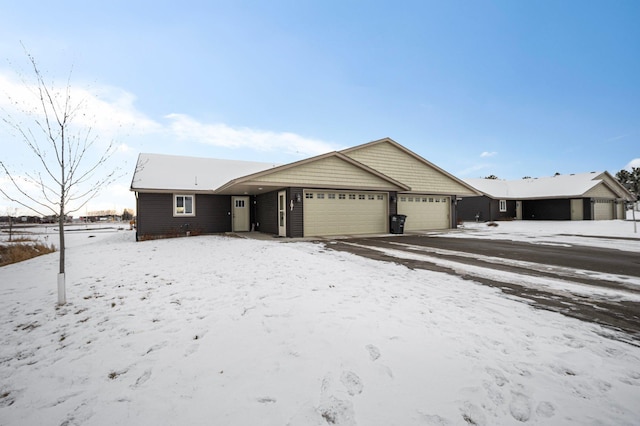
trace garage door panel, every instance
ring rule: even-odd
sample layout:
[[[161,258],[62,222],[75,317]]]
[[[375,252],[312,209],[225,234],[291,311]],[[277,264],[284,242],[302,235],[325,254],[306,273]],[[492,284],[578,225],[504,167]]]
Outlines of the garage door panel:
[[[594,220],[613,220],[613,211],[614,205],[612,200],[595,200],[594,211]]]
[[[450,198],[446,197],[424,194],[418,195],[400,195],[398,199],[398,214],[402,214],[407,216],[404,229],[407,231],[417,230],[448,229],[450,226]]]
[[[346,235],[363,234],[386,233],[388,228],[388,199],[386,193],[348,192],[340,192],[325,190],[304,190],[304,236],[313,236]]]

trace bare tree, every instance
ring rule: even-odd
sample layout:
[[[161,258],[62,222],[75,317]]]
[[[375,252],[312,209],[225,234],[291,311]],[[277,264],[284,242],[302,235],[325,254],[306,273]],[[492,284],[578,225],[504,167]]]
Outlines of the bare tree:
[[[59,246],[58,305],[66,304],[65,275],[65,247],[64,228],[67,215],[79,210],[98,194],[101,189],[115,180],[116,168],[103,174],[98,173],[115,151],[115,144],[113,140],[106,145],[99,148],[93,126],[82,123],[78,126],[74,121],[85,121],[88,108],[86,99],[78,100],[71,98],[71,72],[65,88],[57,90],[53,84],[47,84],[35,58],[25,50],[35,82],[32,86],[23,81],[34,98],[33,108],[23,99],[10,99],[13,106],[23,115],[30,118],[27,125],[10,112],[4,109],[1,119],[28,148],[28,152],[36,158],[36,170],[23,170],[19,173],[12,171],[6,161],[0,160],[0,172],[6,175],[13,189],[12,194],[0,186],[0,193],[10,200],[43,216],[53,213],[57,217],[59,226]]]

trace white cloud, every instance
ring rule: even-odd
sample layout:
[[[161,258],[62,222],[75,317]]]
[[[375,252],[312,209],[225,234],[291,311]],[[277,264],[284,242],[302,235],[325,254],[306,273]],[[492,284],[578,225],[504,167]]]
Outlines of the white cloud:
[[[640,168],[640,158],[636,158],[632,160],[625,166],[625,169],[631,171],[631,170],[633,167]]]
[[[150,119],[134,107],[135,96],[123,90],[107,86],[99,86],[85,89],[54,82],[48,88],[59,111],[63,110],[67,90],[71,107],[79,107],[70,124],[86,128],[91,127],[98,131],[101,137],[111,138],[124,133],[145,134],[162,131],[162,125]],[[38,89],[37,85],[17,80],[6,74],[0,73],[0,106],[16,120],[22,115],[26,113],[39,117],[43,116],[43,107],[39,100]]]
[[[492,157],[498,154],[496,153],[498,152],[491,152],[485,151],[480,154],[480,156],[481,158]]]
[[[172,133],[177,139],[194,141],[219,147],[234,148],[246,148],[261,151],[283,150],[289,153],[308,156],[321,154],[337,149],[326,142],[308,138],[289,132],[277,132],[251,129],[247,128],[234,128],[222,123],[209,124],[200,122],[184,114],[170,114],[166,116],[171,122],[169,126]]]

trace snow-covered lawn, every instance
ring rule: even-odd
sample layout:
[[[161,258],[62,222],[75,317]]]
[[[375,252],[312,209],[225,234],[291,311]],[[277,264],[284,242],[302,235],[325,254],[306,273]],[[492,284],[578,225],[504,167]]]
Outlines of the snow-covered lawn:
[[[613,220],[609,221],[505,221],[495,222],[498,226],[492,227],[485,223],[465,222],[461,228],[461,232],[448,232],[443,235],[453,237],[496,239],[501,239],[517,241],[524,241],[536,244],[558,244],[569,245],[573,244],[623,250],[627,251],[640,252],[640,222],[636,222],[636,227],[632,221]]]
[[[633,425],[640,419],[640,348],[611,338],[611,331],[554,313],[537,310],[496,290],[449,275],[370,260],[308,242],[265,241],[215,236],[136,242],[132,231],[112,229],[69,233],[67,294],[70,304],[55,310],[57,253],[0,268],[0,425],[393,425],[598,424]],[[539,235],[558,243],[568,238],[557,234],[576,234],[570,229],[560,231],[529,222],[489,229],[468,227],[455,235],[507,234],[509,226],[536,226],[510,232],[528,239]],[[611,231],[603,223],[578,233],[608,232],[616,237],[618,222],[632,230],[632,223],[610,221]]]

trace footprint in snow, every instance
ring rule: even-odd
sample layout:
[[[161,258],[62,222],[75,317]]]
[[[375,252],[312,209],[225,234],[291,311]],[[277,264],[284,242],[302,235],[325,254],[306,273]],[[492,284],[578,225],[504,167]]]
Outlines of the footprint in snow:
[[[472,425],[483,426],[487,424],[485,416],[482,409],[477,406],[469,401],[466,401],[460,409],[461,414],[463,418],[466,423]]]
[[[501,387],[505,384],[508,383],[508,379],[505,376],[500,370],[489,367],[486,367],[486,372],[493,378],[496,385],[500,387]]]
[[[131,388],[136,388],[148,381],[151,376],[151,371],[152,370],[148,369],[144,371],[144,373],[139,377],[138,377],[134,385],[131,386]]]
[[[446,426],[450,425],[450,422],[446,419],[438,415],[435,415],[423,414],[421,412],[422,418],[420,419],[424,421],[426,425],[431,426]]]
[[[550,418],[550,417],[554,416],[555,412],[555,407],[551,402],[545,401],[541,401],[538,405],[536,409],[536,414],[542,417]]]
[[[509,405],[509,409],[511,414],[513,418],[521,422],[526,422],[530,419],[531,415],[531,403],[528,397],[522,393],[512,392],[512,399]]]
[[[369,354],[371,361],[376,361],[381,355],[379,349],[375,346],[371,344],[370,344],[365,347]]]
[[[349,371],[344,371],[341,376],[341,381],[347,390],[350,396],[354,396],[363,392],[363,385],[361,380],[358,375],[353,372]]]
[[[350,426],[356,426],[353,404],[349,401],[340,400],[334,397],[330,397],[317,408],[317,411],[320,415],[329,425]]]

